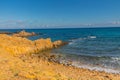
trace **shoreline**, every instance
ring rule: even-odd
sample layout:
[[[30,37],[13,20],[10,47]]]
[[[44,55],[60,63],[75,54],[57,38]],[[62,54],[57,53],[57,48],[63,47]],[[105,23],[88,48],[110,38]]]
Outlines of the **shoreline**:
[[[108,73],[101,71],[97,71],[86,69],[70,66],[71,63],[67,64],[68,65],[62,64],[57,64],[60,62],[57,62],[56,57],[55,55],[50,54],[50,53],[46,51],[50,49],[56,48],[61,45],[61,41],[55,42],[54,43],[49,40],[51,39],[41,39],[34,41],[29,40],[25,38],[9,36],[7,35],[0,35],[0,41],[3,43],[0,43],[0,71],[1,69],[0,75],[0,79],[3,80],[29,80],[27,79],[32,80],[120,80],[120,74],[116,74]],[[31,50],[31,54],[30,52]],[[34,53],[36,54],[33,54]]]
[[[66,65],[64,66],[69,66],[80,69],[86,69],[92,71],[102,72],[110,74],[115,74],[120,75],[120,72],[116,70],[103,68],[101,67],[94,67],[90,66],[92,67],[84,65],[79,66],[73,65],[71,61],[67,61],[66,63],[61,63],[59,59],[60,58],[63,56],[61,54],[57,54],[45,51],[49,54],[49,58],[48,56],[45,57],[49,59],[46,61],[53,62],[59,64]],[[37,55],[42,54],[40,53],[36,54],[34,55]],[[51,56],[52,56],[52,57],[51,58]],[[57,59],[57,57],[58,57],[58,58]],[[96,70],[96,68],[97,68],[97,69]],[[107,70],[108,70],[108,71],[107,72]]]
[[[118,70],[116,70],[111,68],[107,68],[100,66],[92,66],[84,64],[79,64],[75,61],[72,61],[69,57],[67,61],[67,56],[66,58],[65,56],[66,59],[62,59],[65,54],[56,53],[54,52],[50,52],[50,54],[57,56],[58,56],[58,59],[55,60],[59,62],[56,63],[64,64],[65,65],[72,66],[77,68],[81,68],[90,70],[93,71],[91,70],[98,71],[108,73],[116,74],[120,74],[120,71]],[[60,54],[60,58],[59,56]]]
[[[120,74],[112,73],[108,73],[104,71],[100,71],[92,70],[84,68],[79,68],[74,66],[62,64],[58,62],[50,61],[49,60],[45,58],[46,59],[42,59],[42,62],[43,60],[46,64],[47,63],[48,66],[53,66],[51,68],[56,71],[57,70],[59,72],[58,70],[60,69],[60,72],[61,76],[64,72],[64,76],[68,77],[68,74],[71,74],[70,76],[71,78],[71,80],[83,80],[81,79],[86,80],[89,80],[87,79],[93,80],[94,77],[95,80],[99,80],[97,79],[102,80],[119,80],[120,78]],[[33,54],[33,58],[32,56],[28,56],[31,57],[33,59],[40,59],[41,61],[41,58],[38,56],[34,56],[37,54]],[[42,52],[47,54],[49,52]],[[62,79],[65,80],[70,80],[68,79]],[[63,69],[64,69],[63,71],[62,69]],[[62,71],[61,73],[61,69]],[[72,75],[72,78],[71,76]],[[84,76],[84,79],[83,78]]]

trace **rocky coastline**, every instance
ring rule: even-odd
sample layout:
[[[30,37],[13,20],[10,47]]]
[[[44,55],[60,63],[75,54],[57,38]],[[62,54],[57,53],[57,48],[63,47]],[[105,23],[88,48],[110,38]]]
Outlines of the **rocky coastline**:
[[[0,71],[0,80],[38,80],[120,80],[120,74],[115,74],[102,72],[96,71],[91,71],[87,69],[78,68],[71,66],[70,67],[70,62],[68,65],[60,64],[58,60],[57,62],[57,57],[62,57],[59,55],[54,55],[50,54],[49,50],[55,48],[57,48],[66,44],[68,43],[64,42],[63,42],[60,40],[53,42],[52,42],[50,38],[44,39],[40,39],[33,41],[30,40],[26,38],[18,36],[12,36],[4,34],[0,34]]]
[[[17,32],[12,34],[12,36],[21,37],[25,37],[36,36],[40,34],[32,32],[31,33],[29,32],[24,31],[26,30],[21,30],[23,31]]]
[[[5,34],[14,36],[19,37],[28,37],[35,36],[43,34],[41,33],[30,32],[24,31],[26,30],[22,30],[20,31],[14,32],[4,31],[0,31],[0,34]]]
[[[50,38],[44,39],[43,38],[35,40],[36,41],[32,41],[26,38],[19,37],[6,35],[7,34],[0,34],[0,38],[1,36],[0,41],[1,42],[3,43],[0,43],[0,46],[9,53],[12,54],[25,54],[34,53],[38,53],[38,52],[50,49],[56,48],[62,45],[65,45],[65,43],[63,43],[63,42],[59,40],[54,42],[52,42]]]

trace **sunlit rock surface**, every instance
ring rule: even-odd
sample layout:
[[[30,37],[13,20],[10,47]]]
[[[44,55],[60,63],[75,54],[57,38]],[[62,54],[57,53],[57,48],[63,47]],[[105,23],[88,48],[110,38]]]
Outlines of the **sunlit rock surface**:
[[[17,33],[14,33],[13,36],[20,37],[26,37],[38,35],[39,34],[33,33],[35,32],[30,33],[25,31],[26,30],[23,30]]]
[[[63,42],[60,40],[53,42],[54,49],[55,48],[57,48],[64,45],[68,44],[68,42]]]
[[[35,53],[45,50],[51,49],[61,45],[62,43],[62,41],[60,41],[52,42],[50,38],[44,39],[40,39],[33,41],[26,39],[28,38],[24,38],[13,36],[11,36],[0,34],[0,43],[1,41],[0,46],[1,47],[7,51],[8,52],[12,54],[22,54],[31,53]]]

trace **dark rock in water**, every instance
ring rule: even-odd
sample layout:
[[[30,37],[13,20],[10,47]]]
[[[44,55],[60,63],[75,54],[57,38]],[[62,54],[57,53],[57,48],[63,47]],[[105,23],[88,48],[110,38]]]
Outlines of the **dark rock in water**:
[[[49,56],[48,61],[55,62],[57,62],[57,56],[55,55],[50,55],[50,58]]]
[[[63,65],[68,66],[72,66],[72,61],[65,61],[67,62],[63,63]]]
[[[12,32],[2,31],[0,31],[0,34],[12,34]]]
[[[72,61],[68,61],[67,65],[70,66],[72,65]]]
[[[51,54],[48,56],[46,56],[47,60],[51,62],[59,63],[60,65],[60,56],[55,54]]]

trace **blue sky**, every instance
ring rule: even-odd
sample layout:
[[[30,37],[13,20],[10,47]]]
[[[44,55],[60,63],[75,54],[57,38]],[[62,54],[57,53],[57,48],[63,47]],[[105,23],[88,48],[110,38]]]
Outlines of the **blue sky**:
[[[101,27],[116,26],[120,26],[120,0],[0,0],[0,28],[59,28],[68,27],[66,28],[73,27]]]

